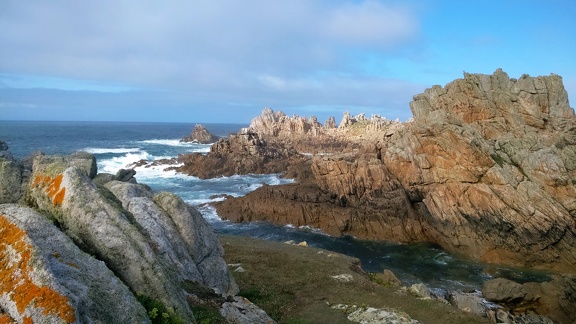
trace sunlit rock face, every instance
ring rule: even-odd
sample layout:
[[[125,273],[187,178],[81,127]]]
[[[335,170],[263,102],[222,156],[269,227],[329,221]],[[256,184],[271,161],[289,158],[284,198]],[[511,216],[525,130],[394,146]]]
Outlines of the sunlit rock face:
[[[278,187],[264,187],[242,198],[231,199],[219,204],[219,214],[237,221],[265,219],[280,223],[317,226],[332,234],[349,234],[362,238],[401,241],[427,241],[437,243],[449,250],[464,253],[478,260],[574,272],[576,268],[576,187],[576,119],[560,77],[556,75],[537,77],[523,76],[518,80],[509,78],[501,69],[491,75],[467,74],[443,87],[435,86],[415,96],[410,105],[415,118],[405,123],[385,123],[383,128],[372,127],[360,117],[345,116],[337,131],[348,136],[350,142],[361,140],[361,145],[342,154],[318,155],[310,161],[309,174],[297,184]],[[276,129],[280,126],[269,123],[261,129]]]
[[[518,264],[575,271],[576,257],[574,252],[575,234],[576,192],[572,180],[576,178],[574,160],[576,149],[576,120],[560,77],[555,75],[534,78],[524,75],[519,80],[511,79],[500,69],[492,75],[469,74],[443,87],[435,86],[416,96],[411,104],[414,121],[404,129],[391,137],[387,148],[382,152],[383,162],[398,179],[414,202],[422,201],[429,213],[423,220],[428,238],[451,250],[463,252],[485,261]]]

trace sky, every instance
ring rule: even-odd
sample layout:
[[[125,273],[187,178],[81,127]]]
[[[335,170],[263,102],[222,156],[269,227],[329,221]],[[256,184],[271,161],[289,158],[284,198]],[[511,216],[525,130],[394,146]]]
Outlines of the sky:
[[[344,112],[375,114],[391,119],[407,120],[412,116],[409,106],[413,96],[436,84],[443,85],[463,76],[463,72],[491,74],[500,67],[513,79],[525,74],[533,76],[555,74],[562,76],[570,100],[576,98],[576,2],[572,0],[492,0],[478,1],[406,0],[402,1],[366,0],[212,0],[208,1],[106,0],[95,1],[71,0],[0,0],[0,120],[133,121],[211,123],[248,123],[266,107],[301,116],[316,116],[322,122],[332,115],[339,121]]]

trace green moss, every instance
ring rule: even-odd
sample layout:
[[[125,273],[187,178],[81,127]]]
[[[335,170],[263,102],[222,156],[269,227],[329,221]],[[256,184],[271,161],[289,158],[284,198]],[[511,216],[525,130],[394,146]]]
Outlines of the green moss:
[[[368,273],[368,276],[371,281],[379,285],[389,288],[394,288],[394,286],[389,282],[385,281],[380,278],[374,273]]]

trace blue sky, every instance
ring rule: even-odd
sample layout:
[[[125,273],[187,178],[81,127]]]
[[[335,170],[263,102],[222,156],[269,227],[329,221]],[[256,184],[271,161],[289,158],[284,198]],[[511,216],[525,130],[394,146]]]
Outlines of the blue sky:
[[[338,121],[344,112],[376,114],[392,119],[406,120],[412,116],[408,105],[412,96],[435,84],[443,85],[462,76],[463,72],[491,74],[500,67],[512,77],[560,74],[571,99],[576,95],[576,2],[569,0],[430,1],[262,0],[167,1],[137,0],[78,1],[74,0],[1,0],[0,8],[0,120],[66,120],[248,123],[266,107],[303,116],[316,115],[321,122],[334,115]]]

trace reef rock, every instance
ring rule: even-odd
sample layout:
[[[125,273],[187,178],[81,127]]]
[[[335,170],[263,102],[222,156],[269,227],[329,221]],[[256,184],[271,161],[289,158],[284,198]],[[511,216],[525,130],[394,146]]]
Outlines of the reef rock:
[[[107,268],[105,264],[82,251],[64,234],[42,216],[29,208],[15,205],[0,205],[0,281],[0,309],[15,322],[22,323],[30,322],[39,323],[109,323],[113,322],[132,323],[145,323],[150,322],[145,310],[125,285]],[[9,320],[5,318],[2,323]]]
[[[187,142],[203,144],[208,144],[216,142],[220,137],[214,135],[207,130],[203,125],[197,124],[194,128],[190,135],[182,138],[179,142]]]

